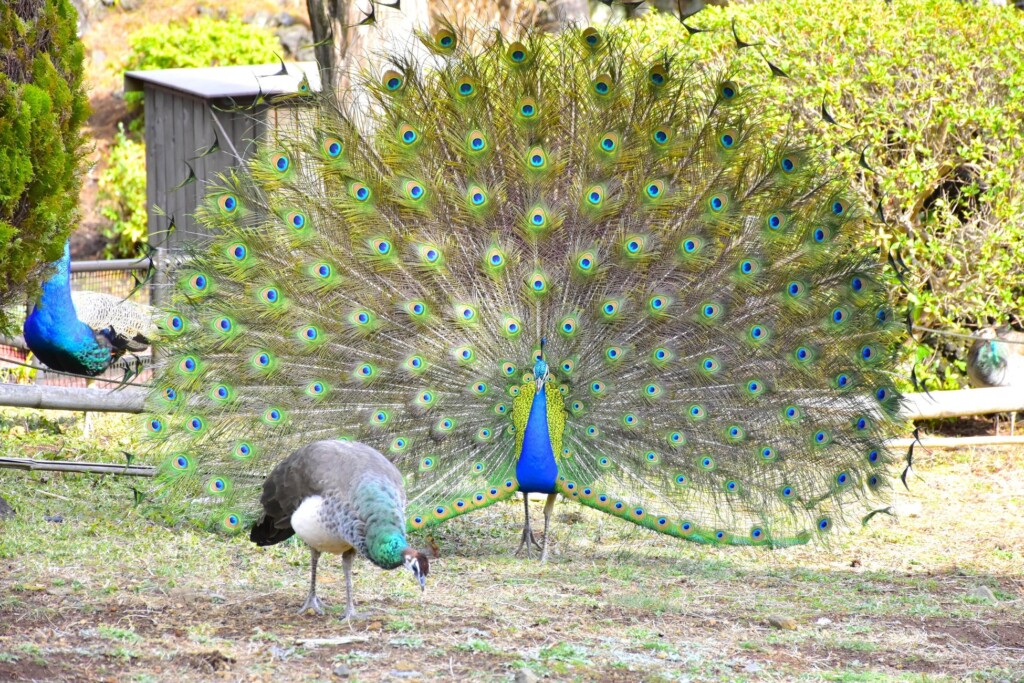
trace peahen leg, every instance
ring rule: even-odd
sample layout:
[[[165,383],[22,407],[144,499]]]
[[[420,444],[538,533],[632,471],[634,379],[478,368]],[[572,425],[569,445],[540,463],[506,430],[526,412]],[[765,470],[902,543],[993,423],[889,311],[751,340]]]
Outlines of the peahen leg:
[[[531,559],[531,544],[541,550],[540,544],[535,540],[530,523],[529,512],[529,504],[528,493],[523,493],[525,520],[520,545],[515,553],[518,556],[525,547],[527,557]]]
[[[347,600],[346,609],[342,619],[350,619],[357,616],[354,607],[351,573],[352,565],[357,552],[353,548],[342,554],[343,566],[346,584]]]
[[[316,595],[316,575],[318,562],[321,552],[311,548],[311,580],[309,592],[303,605],[299,610],[299,614],[303,614],[312,609],[317,615],[324,615],[323,604]]]
[[[544,528],[544,539],[541,557],[541,562],[545,562],[547,558],[549,534],[549,526],[550,518],[557,496],[556,492],[548,495],[544,510],[544,517],[545,521]]]

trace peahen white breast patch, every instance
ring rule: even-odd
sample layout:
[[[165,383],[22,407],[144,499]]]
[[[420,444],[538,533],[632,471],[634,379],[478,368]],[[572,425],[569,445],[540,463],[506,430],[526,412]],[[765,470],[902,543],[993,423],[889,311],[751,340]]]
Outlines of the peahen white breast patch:
[[[337,530],[326,524],[325,520],[332,518],[324,510],[326,502],[322,496],[312,496],[305,499],[291,516],[291,525],[297,535],[308,545],[317,551],[335,554],[342,554],[353,547],[339,536]]]

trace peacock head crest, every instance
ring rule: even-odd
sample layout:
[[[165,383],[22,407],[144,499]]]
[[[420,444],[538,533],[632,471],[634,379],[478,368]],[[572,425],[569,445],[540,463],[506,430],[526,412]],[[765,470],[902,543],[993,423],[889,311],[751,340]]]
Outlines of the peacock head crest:
[[[536,389],[538,392],[543,388],[544,384],[548,377],[549,373],[548,365],[544,357],[544,349],[547,338],[542,338],[540,342],[540,354],[534,365],[533,372],[536,384]]]
[[[426,578],[429,573],[429,561],[425,554],[411,548],[407,548],[402,551],[403,561],[403,566],[411,570],[419,583],[421,591],[425,591],[425,582]]]

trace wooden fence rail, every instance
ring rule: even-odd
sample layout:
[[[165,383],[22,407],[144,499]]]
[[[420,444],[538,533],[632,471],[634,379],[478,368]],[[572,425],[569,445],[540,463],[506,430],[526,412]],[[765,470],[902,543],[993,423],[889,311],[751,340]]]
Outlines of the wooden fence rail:
[[[42,385],[0,384],[0,406],[56,410],[101,412],[140,413],[144,410],[145,388],[137,387],[124,387],[114,390],[72,388]]]
[[[140,413],[144,410],[145,389],[140,387],[122,387],[114,391],[30,385],[0,384],[0,406],[9,406],[42,409],[105,412]],[[1024,391],[1012,388],[979,389],[907,394],[901,416],[908,420],[916,420],[1019,411],[1024,412]],[[132,466],[104,463],[81,463],[0,457],[0,469],[7,468],[140,476],[154,476],[156,469],[148,466]],[[983,437],[923,438],[923,446],[950,447],[1024,444],[1024,436]],[[889,443],[896,448],[909,446],[913,439],[895,439]]]
[[[140,387],[124,387],[110,391],[99,389],[77,389],[36,385],[0,384],[0,406],[9,406],[61,410],[142,413],[145,389]],[[1024,413],[1024,390],[1010,387],[976,389],[906,394],[901,416],[908,420],[919,420],[1020,411]]]

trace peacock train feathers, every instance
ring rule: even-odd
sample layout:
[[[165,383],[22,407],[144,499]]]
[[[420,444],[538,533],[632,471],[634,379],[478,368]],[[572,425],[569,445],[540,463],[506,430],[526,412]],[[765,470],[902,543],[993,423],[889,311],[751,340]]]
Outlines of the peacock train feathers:
[[[389,455],[406,478],[410,529],[424,528],[524,492],[552,492],[653,530],[698,542],[777,546],[807,542],[885,488],[899,397],[893,385],[900,335],[888,303],[889,277],[856,245],[870,222],[848,187],[817,151],[760,122],[764,103],[740,73],[716,71],[662,55],[648,62],[637,46],[591,28],[569,29],[556,38],[526,33],[516,41],[497,36],[482,50],[463,43],[461,30],[448,25],[422,39],[430,56],[397,58],[359,86],[370,105],[358,116],[344,113],[345,94],[314,95],[311,121],[264,137],[260,155],[210,189],[199,220],[218,235],[197,246],[177,271],[174,303],[163,315],[169,363],[156,382],[145,427],[163,462],[159,502],[228,530],[252,524],[264,475],[302,444],[328,438],[359,440]]]

